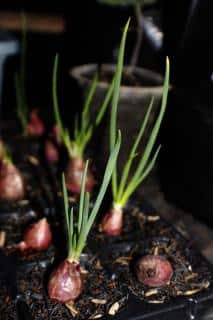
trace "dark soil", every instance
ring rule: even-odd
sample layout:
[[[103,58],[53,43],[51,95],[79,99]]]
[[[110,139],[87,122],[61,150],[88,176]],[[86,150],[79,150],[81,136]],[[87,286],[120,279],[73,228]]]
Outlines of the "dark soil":
[[[135,240],[133,237],[128,239],[128,234],[124,228],[123,239],[122,237],[109,241],[107,245],[105,240],[104,250],[99,247],[103,264],[110,272],[114,272],[119,280],[127,285],[130,291],[141,299],[146,302],[155,304],[165,302],[175,297],[182,296],[191,296],[202,291],[212,286],[212,272],[207,262],[195,251],[191,247],[189,243],[178,233],[174,229],[174,228],[158,217],[154,215],[144,215],[140,210],[135,208],[136,216],[136,220],[139,218],[137,228],[141,230],[135,233]],[[151,289],[137,281],[135,273],[135,265],[138,259],[146,254],[161,255],[165,257],[171,262],[174,272],[173,276],[169,284],[162,288]],[[128,222],[131,226],[131,215],[130,213],[126,228],[128,228]],[[102,239],[99,235],[98,239]],[[138,237],[141,233],[141,238]]]
[[[167,226],[165,226],[165,222],[160,219],[160,216],[145,204],[144,209],[145,210],[141,210],[140,206],[137,205],[137,202],[133,203],[130,202],[124,209],[124,214],[123,216],[124,220],[123,224],[123,228],[121,236],[111,237],[111,238],[104,234],[99,232],[100,228],[98,223],[94,230],[91,234],[92,242],[96,241],[99,247],[99,243],[115,243],[119,242],[132,240],[137,241],[141,239],[144,239],[156,236],[163,236],[166,231],[165,228],[167,229]]]
[[[76,319],[96,319],[114,311],[116,313],[118,310],[123,308],[127,300],[127,292],[124,286],[119,286],[118,281],[113,279],[110,274],[106,273],[102,267],[100,261],[94,257],[87,261],[84,267],[85,269],[85,287],[82,295],[73,307],[71,312],[65,305],[49,300],[46,290],[47,280],[50,272],[40,265],[35,265],[31,268],[29,268],[23,272],[18,273],[17,282],[18,292],[26,303],[34,320],[47,320],[45,319],[55,320],[64,319],[64,320],[73,318],[72,313],[77,313],[75,316]],[[6,302],[7,307],[10,311],[10,317],[7,312],[4,320],[15,319],[14,303],[10,298],[4,286],[4,289],[0,291],[3,298]],[[5,306],[0,306],[0,314],[5,308]]]
[[[198,297],[203,291],[208,292],[212,287],[212,274],[208,264],[205,260],[190,247],[190,243],[188,243],[169,225],[155,215],[144,215],[142,222],[139,226],[141,233],[141,239],[133,239],[126,241],[122,241],[122,237],[113,242],[113,246],[109,241],[100,243],[98,248],[89,244],[93,250],[93,254],[82,258],[82,264],[85,270],[85,285],[84,290],[81,296],[72,307],[71,311],[65,306],[49,299],[46,291],[48,279],[53,266],[47,268],[46,264],[39,263],[29,264],[18,271],[17,276],[17,290],[19,294],[28,307],[28,311],[34,320],[72,319],[75,315],[76,319],[96,319],[104,317],[112,312],[116,313],[124,309],[128,302],[128,296],[132,294],[141,300],[141,313],[146,304],[151,304],[160,305],[178,297]],[[141,284],[136,280],[135,271],[135,264],[138,258],[147,254],[156,254],[165,256],[171,263],[174,271],[173,276],[169,284],[162,288],[150,288]],[[6,302],[7,307],[10,311],[10,317],[7,312],[4,320],[17,318],[11,316],[15,311],[14,302],[5,288],[5,284],[1,284],[1,299]],[[140,217],[142,217],[141,211],[135,207],[135,212],[141,213]],[[4,302],[0,310],[5,307]]]

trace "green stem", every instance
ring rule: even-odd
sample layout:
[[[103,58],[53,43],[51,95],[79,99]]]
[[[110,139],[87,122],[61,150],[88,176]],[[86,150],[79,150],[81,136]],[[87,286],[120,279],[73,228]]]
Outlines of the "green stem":
[[[130,66],[133,67],[137,65],[139,57],[141,47],[143,36],[143,16],[142,11],[143,1],[138,1],[135,6],[135,15],[137,24],[136,39],[135,45],[133,51],[132,56],[130,60]]]

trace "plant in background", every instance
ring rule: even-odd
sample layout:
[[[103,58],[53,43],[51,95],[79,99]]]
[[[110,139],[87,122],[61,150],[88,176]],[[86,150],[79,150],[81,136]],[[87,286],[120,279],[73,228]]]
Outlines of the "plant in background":
[[[90,109],[92,102],[93,97],[96,89],[98,78],[97,73],[93,80],[86,99],[80,119],[77,116],[75,119],[73,137],[71,138],[70,134],[67,128],[64,127],[61,118],[59,110],[57,94],[57,82],[58,60],[58,55],[56,55],[54,63],[53,76],[53,84],[52,88],[53,92],[53,105],[57,131],[57,135],[61,142],[66,148],[69,156],[69,161],[65,173],[66,184],[69,191],[73,193],[80,194],[81,183],[83,172],[85,167],[84,156],[85,149],[90,141],[92,137],[95,126],[96,127],[99,125],[104,115],[111,98],[113,87],[114,79],[112,82],[107,92],[103,102],[99,109],[99,110],[93,124],[90,118]],[[91,191],[95,184],[95,181],[92,173],[89,169],[87,173],[86,184],[86,191]]]
[[[130,66],[136,66],[138,61],[141,46],[143,35],[143,16],[142,9],[144,5],[148,4],[152,4],[156,2],[156,0],[96,0],[100,3],[102,3],[111,6],[130,6],[134,7],[135,14],[137,26],[136,29],[136,39],[134,47],[130,61]]]
[[[53,137],[49,137],[45,142],[44,148],[45,158],[49,164],[54,164],[58,162],[59,160],[59,152],[57,143],[51,138]]]
[[[115,167],[112,176],[112,187],[113,203],[111,209],[104,217],[100,229],[109,235],[116,236],[121,234],[123,222],[123,210],[128,200],[141,183],[144,181],[154,166],[161,147],[160,145],[152,156],[153,149],[165,111],[166,107],[169,85],[169,61],[167,57],[166,64],[166,69],[161,107],[158,115],[142,155],[139,158],[139,160],[133,175],[130,176],[130,171],[132,167],[134,160],[137,156],[137,150],[146,128],[153,105],[153,98],[145,116],[138,134],[130,152],[127,161],[124,166],[122,174],[119,182],[118,177],[117,168]],[[111,112],[110,127],[110,150],[114,147],[116,132],[117,109],[118,105],[121,79],[123,66],[123,60],[126,38],[126,34],[124,33],[119,54],[119,61],[116,72],[115,81],[116,85],[113,92]]]
[[[39,117],[37,109],[33,109],[30,113],[27,105],[26,82],[26,63],[27,41],[27,23],[25,14],[22,14],[22,47],[21,56],[20,67],[19,71],[15,75],[15,89],[16,95],[17,111],[17,115],[20,121],[22,128],[24,134],[32,136],[40,136],[44,133],[45,129],[44,124]]]
[[[23,241],[22,241],[18,244],[18,248],[22,251],[29,250],[27,249],[32,249],[37,251],[41,251],[46,249],[51,245],[52,241],[52,235],[50,226],[46,219],[47,218],[43,218],[41,219],[35,223],[34,223],[27,228],[24,233]]]
[[[13,164],[12,159],[5,145],[3,145],[2,148],[2,157],[0,160],[0,199],[2,200],[15,201],[24,199],[24,198],[26,194],[26,189],[25,182],[23,176],[17,167]]]
[[[69,210],[69,203],[64,174],[62,180],[64,203],[68,240],[68,257],[52,272],[48,285],[48,291],[50,298],[54,299],[62,303],[71,303],[77,299],[81,293],[83,288],[83,281],[82,270],[80,264],[80,257],[82,252],[86,245],[88,235],[91,229],[96,217],[103,199],[111,178],[111,175],[115,165],[120,147],[121,139],[120,132],[118,137],[107,163],[102,183],[96,200],[92,209],[90,209],[90,194],[86,190],[86,181],[88,166],[88,161],[86,162],[83,174],[78,213],[77,226],[74,222],[73,209]]]

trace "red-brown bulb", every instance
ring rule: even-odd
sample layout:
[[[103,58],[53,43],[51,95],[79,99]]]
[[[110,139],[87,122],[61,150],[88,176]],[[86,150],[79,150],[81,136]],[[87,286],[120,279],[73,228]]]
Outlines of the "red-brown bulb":
[[[117,236],[121,235],[122,231],[123,223],[123,210],[121,207],[117,206],[118,207],[114,206],[116,207],[112,208],[111,209],[104,217],[101,224],[100,230],[110,236]]]
[[[30,120],[27,126],[27,134],[29,134],[31,136],[40,136],[44,134],[45,128],[43,121],[40,118],[38,114],[38,110],[36,109],[35,109],[31,111],[30,116]]]
[[[24,199],[26,191],[24,178],[23,177],[20,171],[11,163],[7,163],[3,161],[1,161],[0,166],[0,199],[5,200],[12,201],[16,201]]]
[[[170,263],[165,257],[157,255],[147,255],[141,258],[140,258],[136,265],[136,274],[139,282],[143,283],[145,285],[152,287],[159,287],[166,286],[169,282],[173,274],[173,269]]]
[[[80,158],[70,158],[68,165],[65,172],[65,176],[67,188],[70,192],[76,194],[80,194],[81,190],[81,184],[85,165],[84,161]],[[91,192],[95,184],[95,181],[93,175],[89,169],[88,169],[87,173],[86,182],[85,188],[86,192]]]
[[[60,145],[61,143],[61,138],[60,129],[56,124],[53,128],[50,136],[51,136],[57,145]]]
[[[39,222],[34,223],[27,228],[24,234],[23,241],[19,243],[19,249],[23,251],[28,249],[32,249],[38,251],[44,250],[48,248],[51,245],[52,241],[52,235],[50,226],[46,219],[47,218],[44,218],[38,221]]]
[[[57,163],[59,159],[59,155],[57,146],[52,141],[48,139],[45,143],[45,157],[49,164],[50,163]]]
[[[83,278],[80,267],[79,263],[74,261],[70,261],[67,259],[61,263],[53,272],[50,277],[48,285],[48,293],[50,298],[58,301],[62,303],[68,303],[73,301],[77,299],[80,295],[83,289]]]

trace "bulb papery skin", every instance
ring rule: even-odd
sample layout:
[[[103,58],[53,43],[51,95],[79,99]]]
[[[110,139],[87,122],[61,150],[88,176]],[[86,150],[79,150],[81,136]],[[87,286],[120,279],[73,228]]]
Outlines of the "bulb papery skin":
[[[48,285],[48,293],[50,298],[58,301],[62,303],[67,303],[75,301],[79,297],[82,292],[83,288],[83,277],[81,271],[80,265],[78,261],[71,261],[66,259],[54,270],[50,277]]]
[[[81,185],[83,174],[83,173],[85,166],[83,159],[77,157],[75,158],[70,158],[65,172],[65,177],[67,188],[70,192],[76,194],[80,194],[81,190]],[[86,192],[91,192],[94,187],[95,183],[95,180],[93,175],[91,171],[88,169],[87,173],[85,189]]]
[[[106,213],[102,221],[100,230],[110,236],[120,236],[122,232],[123,222],[123,209],[120,205],[114,204],[113,206],[108,213]]]
[[[136,265],[136,274],[139,282],[140,282],[150,287],[162,287],[168,285],[169,282],[173,274],[173,270],[172,266],[168,260],[164,257],[159,255],[147,255],[141,258],[140,258]]]
[[[28,135],[33,136],[38,136],[38,137],[43,135],[45,131],[45,127],[43,122],[40,118],[38,114],[38,111],[39,110],[35,109],[31,111],[30,115],[30,119],[26,130]]]
[[[51,245],[52,241],[52,234],[50,226],[46,219],[47,218],[44,218],[38,221],[39,222],[34,223],[27,228],[24,234],[23,241],[19,243],[18,247],[19,247],[21,251],[27,250],[28,249],[32,249],[37,251],[41,251],[46,249]]]
[[[25,198],[26,191],[24,178],[18,168],[17,168],[11,163],[7,163],[3,161],[1,161],[0,166],[0,199],[2,200],[15,201],[21,200]]]
[[[45,143],[45,157],[48,163],[57,163],[59,159],[59,155],[57,147],[49,138]]]

